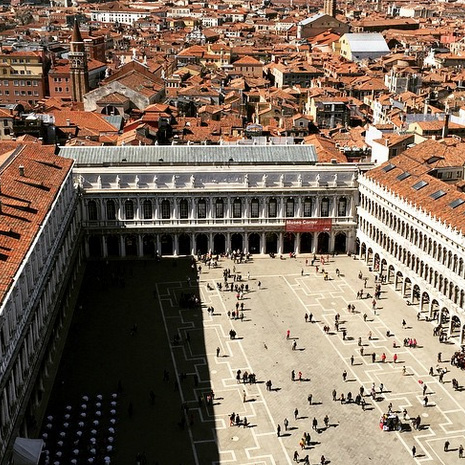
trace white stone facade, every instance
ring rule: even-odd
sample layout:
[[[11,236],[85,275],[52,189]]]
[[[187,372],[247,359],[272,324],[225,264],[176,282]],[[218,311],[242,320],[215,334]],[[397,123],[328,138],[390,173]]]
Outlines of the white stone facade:
[[[429,319],[437,320],[446,332],[448,338],[460,344],[464,344],[465,326],[465,313],[463,309],[465,302],[465,240],[463,232],[452,228],[368,177],[363,175],[359,179],[360,203],[358,207],[359,225],[357,239],[360,257],[372,266],[373,270],[384,274],[400,293],[418,311],[426,311]]]

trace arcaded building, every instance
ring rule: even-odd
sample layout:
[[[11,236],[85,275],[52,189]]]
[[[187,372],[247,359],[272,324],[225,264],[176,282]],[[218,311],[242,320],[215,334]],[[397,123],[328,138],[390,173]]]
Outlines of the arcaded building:
[[[453,184],[449,184],[433,176],[431,167],[427,163],[434,163],[436,157],[431,156],[424,164],[407,155],[401,155],[362,175],[358,179],[360,199],[358,210],[359,222],[357,236],[357,248],[360,256],[372,266],[374,271],[382,274],[404,297],[416,312],[424,311],[428,319],[435,319],[448,340],[463,344],[465,331],[465,313],[463,309],[465,301],[465,194]]]
[[[88,257],[113,257],[167,255],[186,255],[211,252],[220,254],[235,250],[256,254],[315,253],[350,252],[354,250],[356,230],[356,208],[358,201],[357,176],[362,166],[353,164],[320,163],[313,145],[271,146],[239,146],[220,145],[214,146],[82,147],[63,147],[59,155],[75,160],[74,177],[83,194],[82,209],[85,247]]]

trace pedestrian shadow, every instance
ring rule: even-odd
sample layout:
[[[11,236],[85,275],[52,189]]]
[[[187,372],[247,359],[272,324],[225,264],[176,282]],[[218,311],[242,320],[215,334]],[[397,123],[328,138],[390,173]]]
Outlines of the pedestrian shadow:
[[[277,392],[281,390],[283,388],[277,387],[276,388],[272,388],[271,391]]]
[[[291,431],[296,430],[299,428],[295,426],[290,426],[292,427],[288,427],[288,431]]]
[[[289,433],[283,433],[279,435],[281,436],[279,437],[288,437],[292,435]]]
[[[300,416],[295,419],[297,420],[303,420],[308,419],[308,416]]]
[[[346,383],[347,382],[355,382],[358,380],[354,379],[347,379]]]
[[[349,341],[353,341],[354,339],[354,337],[350,336],[346,336],[345,340]]]
[[[315,402],[311,401],[313,402],[309,405],[321,405],[324,403],[320,402]]]

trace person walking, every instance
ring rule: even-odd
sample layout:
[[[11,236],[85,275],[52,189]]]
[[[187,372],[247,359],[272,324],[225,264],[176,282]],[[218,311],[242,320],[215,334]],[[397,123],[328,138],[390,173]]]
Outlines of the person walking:
[[[424,407],[427,407],[428,403],[428,398],[426,395],[423,399],[424,405]]]
[[[352,367],[354,364],[354,356],[353,354],[350,358],[350,363]]]
[[[416,449],[415,445],[413,446],[412,447],[412,456],[415,457],[416,455]]]
[[[423,384],[422,394],[425,396],[427,391],[427,385],[425,384]]]
[[[312,423],[312,430],[313,428],[316,432],[318,430],[317,428],[318,422],[316,418],[317,417],[314,417]]]
[[[343,381],[346,382],[347,378],[347,372],[345,369],[342,374]]]
[[[398,359],[398,355],[396,354],[394,354],[393,359],[393,363],[396,363]]]
[[[324,418],[324,421],[323,419],[326,428],[330,427],[329,426],[329,418],[327,414]]]
[[[285,418],[283,423],[285,428],[285,431],[289,430],[288,429],[288,425],[289,423],[287,418]]]
[[[277,428],[277,437],[280,437],[281,431],[281,427],[278,423]]]
[[[464,450],[464,448],[462,444],[460,444],[458,450],[458,452],[459,458],[463,458]]]
[[[296,421],[298,418],[298,416],[299,412],[297,408],[295,408],[294,413],[294,417]]]
[[[286,333],[286,339],[289,340],[290,336],[290,330],[288,329]]]
[[[333,401],[336,401],[337,399],[337,393],[335,389],[332,391],[332,397]]]
[[[297,451],[294,452],[293,461],[298,462],[299,462],[299,455]]]
[[[295,372],[293,369],[291,372],[291,380],[294,381],[295,381]]]
[[[448,452],[449,451],[449,447],[450,443],[447,439],[444,444],[444,452]]]
[[[219,357],[220,355],[220,347],[217,347],[216,352],[216,356]]]
[[[312,394],[310,393],[307,398],[309,405],[312,405]]]

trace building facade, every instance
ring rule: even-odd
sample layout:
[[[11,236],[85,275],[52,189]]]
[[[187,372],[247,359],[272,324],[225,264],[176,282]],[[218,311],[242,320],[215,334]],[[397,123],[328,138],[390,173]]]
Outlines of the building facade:
[[[212,252],[221,254],[234,250],[260,254],[352,252],[355,244],[355,210],[357,202],[357,165],[319,164],[314,146],[238,146],[98,147],[94,148],[66,147],[61,149],[60,155],[75,159],[75,176],[84,194],[82,210],[87,255],[91,257],[109,257],[168,255],[185,255]]]
[[[464,344],[465,328],[465,268],[464,264],[465,250],[464,230],[465,194],[428,174],[426,170],[412,166],[412,158],[401,155],[359,177],[360,203],[358,207],[359,227],[357,234],[357,243],[359,255],[399,291],[413,308],[413,312],[425,312],[428,319],[437,321],[443,336],[458,344]]]
[[[7,464],[15,438],[19,436],[27,436],[40,424],[53,378],[51,374],[52,366],[61,357],[65,322],[71,315],[69,294],[83,257],[79,247],[80,225],[77,206],[79,198],[73,183],[71,168],[73,162],[55,156],[53,146],[46,148],[38,144],[20,147],[4,162],[0,169],[1,190],[0,195],[0,276],[0,464]]]

